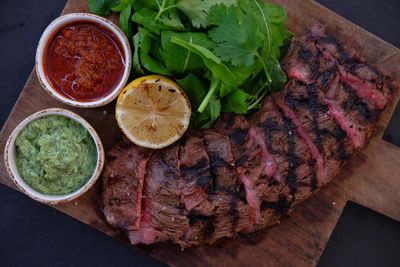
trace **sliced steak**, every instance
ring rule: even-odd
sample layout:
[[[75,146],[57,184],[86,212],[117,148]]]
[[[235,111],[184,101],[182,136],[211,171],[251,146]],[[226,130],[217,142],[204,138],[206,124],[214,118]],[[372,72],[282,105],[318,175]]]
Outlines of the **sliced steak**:
[[[275,99],[292,112],[294,117],[302,127],[301,131],[304,131],[313,146],[310,150],[313,157],[317,162],[317,174],[320,179],[318,179],[322,184],[326,183],[329,178],[335,176],[340,166],[344,163],[344,159],[353,152],[353,148],[351,139],[341,132],[340,126],[328,112],[329,108],[322,100],[323,96],[314,85],[304,85],[295,81],[291,81],[280,94],[275,95]],[[318,165],[320,160],[320,167]]]
[[[311,84],[317,89],[320,101],[328,108],[329,114],[349,137],[352,141],[354,148],[359,149],[364,145],[365,139],[372,133],[372,125],[379,117],[381,110],[386,104],[386,99],[382,90],[379,89],[376,84],[372,84],[373,77],[367,78],[370,80],[362,80],[367,77],[360,77],[349,72],[346,66],[348,62],[363,61],[352,50],[348,50],[333,37],[325,34],[325,28],[320,25],[316,25],[311,30],[309,34],[296,39],[292,46],[291,51],[285,59],[285,67],[288,72],[296,72],[297,61],[303,64],[308,64],[310,69],[313,69],[312,75],[305,80],[298,77],[294,79],[307,85]],[[309,141],[311,150],[316,151]],[[316,145],[319,145],[318,139]],[[319,154],[314,152],[315,155]]]
[[[209,156],[211,169],[211,179],[212,181],[208,190],[209,197],[191,211],[188,216],[190,225],[183,238],[188,246],[214,242],[222,237],[229,237],[238,232],[253,224],[252,214],[248,207],[244,188],[235,166],[235,162],[230,143],[230,139],[226,136],[211,130],[205,130],[203,136],[206,149]]]
[[[264,175],[264,163],[262,155],[262,150],[260,146],[250,133],[250,127],[247,120],[242,116],[237,116],[230,114],[224,114],[217,123],[215,127],[216,131],[229,137],[232,150],[238,175],[243,183],[246,194],[247,202],[253,213],[254,221],[256,224],[260,224],[260,208],[259,210],[260,201],[258,198],[256,190],[256,185]]]
[[[158,151],[152,155],[148,163],[145,179],[142,206],[142,218],[139,230],[130,232],[129,237],[132,244],[143,243],[147,244],[163,240],[171,240],[179,244],[180,238],[185,232],[189,225],[185,205],[181,196],[179,161],[179,145],[177,144]]]
[[[203,132],[203,136],[206,150],[210,160],[211,174],[211,182],[209,190],[210,194],[216,194],[216,192],[229,194],[233,192],[238,192],[242,186],[242,183],[237,173],[235,165],[235,161],[231,147],[229,138],[227,136],[211,130],[207,130]]]
[[[311,38],[317,43],[319,50],[323,52],[325,56],[329,55],[337,61],[337,65],[342,69],[342,79],[360,90],[362,94],[364,94],[372,89],[372,93],[375,95],[375,99],[380,103],[386,102],[386,100],[391,98],[392,92],[392,79],[382,73],[374,66],[366,62],[363,58],[358,55],[354,49],[338,41],[336,37],[326,33],[325,26],[318,24],[313,27],[310,33]],[[384,104],[377,104],[380,105],[380,109],[384,109]],[[318,31],[314,29],[319,28]]]
[[[185,141],[185,142],[181,149],[180,158],[180,172],[182,181],[181,184],[181,190],[184,203],[187,210],[190,210],[202,202],[203,200],[207,199],[206,189],[208,188],[211,181],[210,176],[210,161],[204,145],[203,139],[193,136],[189,136]]]
[[[111,149],[107,154],[106,162],[103,174],[103,190],[102,195],[104,207],[104,214],[106,219],[109,224],[115,227],[127,230],[139,229],[141,210],[141,203],[143,184],[146,166],[151,154],[150,150],[144,149],[134,145],[129,140],[123,140]]]
[[[259,111],[252,115],[250,122],[262,130],[261,135],[269,152],[276,163],[277,169],[276,174],[273,179],[266,179],[267,183],[259,184],[258,189],[262,205],[262,201],[272,205],[264,205],[264,208],[270,207],[274,207],[271,203],[275,203],[280,199],[286,199],[286,202],[291,203],[298,193],[297,190],[298,186],[304,184],[310,188],[310,192],[314,191],[317,187],[317,181],[314,167],[315,163],[311,157],[308,147],[300,136],[296,132],[295,125],[286,117],[282,113],[275,104],[272,98],[267,98]],[[279,209],[286,212],[289,209]],[[275,208],[281,206],[276,203]]]
[[[233,193],[233,195],[225,194],[221,194],[219,195],[210,195],[204,206],[201,205],[197,207],[188,214],[189,222],[190,226],[184,235],[185,245],[186,246],[198,245],[207,243],[211,244],[224,237],[232,237],[235,233],[248,230],[247,232],[251,232],[255,229],[259,229],[259,227],[255,227],[253,215],[247,204]]]

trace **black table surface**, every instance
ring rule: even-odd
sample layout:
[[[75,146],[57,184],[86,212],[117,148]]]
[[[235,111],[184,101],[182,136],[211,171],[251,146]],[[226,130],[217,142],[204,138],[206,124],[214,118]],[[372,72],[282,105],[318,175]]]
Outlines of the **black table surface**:
[[[31,200],[21,193],[0,185],[0,266],[162,266],[163,264],[147,256],[142,252],[121,242],[115,240],[49,207]],[[49,23],[59,15],[66,1],[62,0],[26,0],[12,1],[1,0],[0,19],[0,72],[2,77],[0,84],[0,125],[3,125],[22,89],[33,67],[36,46],[42,32]],[[400,223],[359,206],[349,202],[320,261],[318,266],[400,266],[400,258],[397,245],[400,241]],[[400,48],[400,0],[318,0],[324,5],[392,44]],[[398,109],[385,135],[386,139],[400,146],[400,110]]]

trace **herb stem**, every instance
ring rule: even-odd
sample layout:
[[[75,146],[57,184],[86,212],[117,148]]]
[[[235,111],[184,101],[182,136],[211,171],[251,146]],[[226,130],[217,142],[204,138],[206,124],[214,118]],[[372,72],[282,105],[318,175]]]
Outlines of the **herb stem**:
[[[263,100],[268,91],[269,90],[265,90],[259,98],[247,108],[248,111],[252,109],[257,108],[257,105],[261,102],[259,101]]]
[[[259,60],[261,63],[265,73],[267,77],[268,83],[271,83],[272,81],[269,71],[263,59],[257,51],[256,56]]]
[[[267,57],[265,58],[268,58],[270,53],[271,48],[271,41],[270,32],[267,20],[265,15],[262,9],[262,8],[259,3],[255,0],[252,1],[256,4],[256,5],[261,14],[262,15],[266,30],[267,34]]]
[[[164,12],[170,9],[175,8],[178,6],[176,5],[172,5],[170,6],[166,8],[165,8],[163,12]]]
[[[215,92],[219,85],[220,81],[221,80],[216,80],[212,79],[211,82],[210,88],[207,94],[200,105],[197,111],[201,113],[204,111]]]
[[[159,10],[155,18],[156,20],[160,20],[159,19],[164,12],[170,9],[177,7],[177,5],[172,5],[165,8],[165,6],[166,0],[163,0],[161,6],[160,5],[157,0]]]
[[[158,5],[159,9],[159,10],[155,18],[157,20],[159,19],[161,15],[164,11],[164,8],[166,0],[163,0],[161,6],[160,5],[157,0]]]

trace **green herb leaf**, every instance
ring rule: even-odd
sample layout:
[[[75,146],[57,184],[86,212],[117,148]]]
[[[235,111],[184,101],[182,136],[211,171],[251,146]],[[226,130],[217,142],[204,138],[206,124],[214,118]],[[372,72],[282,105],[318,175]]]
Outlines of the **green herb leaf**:
[[[171,74],[162,63],[158,61],[148,54],[147,54],[142,50],[141,49],[140,56],[141,62],[144,68],[153,73],[161,74],[162,75],[171,76]]]
[[[188,73],[196,71],[200,71],[205,69],[205,65],[200,57],[194,53],[174,43],[172,43],[171,38],[174,36],[186,41],[190,43],[196,43],[202,46],[207,48],[211,48],[214,44],[210,41],[205,33],[195,32],[187,32],[183,33],[171,31],[161,31],[161,55],[164,62],[168,70],[173,73],[180,74]]]
[[[156,20],[157,12],[147,8],[144,8],[139,11],[141,12],[137,12],[132,16],[132,20],[140,25],[146,29],[150,32],[160,35],[161,30],[170,30],[185,31],[186,29],[182,23],[177,15],[172,13],[168,15],[163,16]]]
[[[222,103],[223,108],[223,112],[233,112],[237,114],[243,114],[247,113],[249,104],[248,105],[249,94],[240,89],[237,89],[230,93],[230,94],[223,98]]]
[[[238,8],[231,7],[222,21],[217,27],[209,31],[209,37],[219,44],[214,48],[214,52],[225,61],[230,61],[234,65],[242,65],[248,67],[254,64],[255,57],[259,57],[258,49],[263,45],[263,38],[260,31],[259,31],[254,17],[248,14],[243,17]]]
[[[189,73],[185,78],[178,80],[177,81],[177,82],[182,88],[185,92],[191,101],[192,109],[193,110],[197,110],[200,104],[206,95],[207,91],[207,90],[201,79],[199,78],[195,75],[191,73]]]
[[[270,57],[267,61],[268,68],[271,70],[271,76],[272,80],[271,87],[273,91],[277,91],[281,90],[286,83],[287,81],[287,77],[278,60],[274,57]]]
[[[139,55],[139,49],[140,49],[144,38],[144,34],[140,31],[136,33],[133,38],[134,51],[133,58],[133,67],[137,73],[144,75],[144,72],[141,66]]]
[[[116,12],[120,12],[125,9],[129,6],[133,6],[135,2],[135,0],[119,0],[119,4],[118,5],[113,7],[112,10],[112,11]]]
[[[208,49],[198,44],[184,40],[181,38],[176,36],[172,36],[171,39],[172,43],[178,44],[179,45],[209,60],[217,64],[221,64],[221,60],[216,56]]]
[[[127,37],[129,39],[131,38],[132,26],[130,22],[132,8],[130,4],[129,4],[121,11],[120,16],[120,27]]]
[[[157,39],[152,41],[151,37],[142,32],[143,36],[141,42],[139,53],[140,57],[140,61],[143,67],[149,71],[153,73],[157,73],[162,75],[171,76],[171,74],[164,65],[163,63],[158,60],[157,56],[158,55],[150,52],[155,51],[157,51],[160,45],[160,43]]]
[[[208,18],[208,14],[212,6],[219,4],[223,4],[225,6],[229,6],[234,5],[238,2],[235,0],[201,0],[203,1],[195,0],[181,0],[177,2],[176,6],[185,13],[186,16],[190,19],[193,26],[197,28],[203,27],[204,28],[209,25]]]
[[[208,14],[208,21],[209,25],[218,25],[222,23],[228,12],[228,8],[226,5],[222,4],[216,4],[211,7]]]
[[[90,11],[95,14],[102,16],[106,16],[111,13],[111,9],[117,5],[119,1],[117,0],[88,0],[88,6]]]
[[[185,48],[201,57],[208,70],[212,73],[212,75],[215,79],[223,81],[225,85],[226,90],[230,90],[232,88],[239,86],[240,82],[237,77],[235,72],[231,70],[229,66],[221,61],[213,52],[208,49],[197,44],[187,42],[178,37],[174,36],[171,39],[172,42]]]
[[[221,104],[219,99],[214,98],[210,100],[208,107],[210,115],[211,120],[214,121],[220,116],[221,108]]]
[[[258,0],[241,0],[239,4],[244,13],[256,14],[255,16],[259,30],[264,34],[265,38],[265,44],[263,49],[262,58],[268,58],[271,54],[279,59],[281,58],[280,51],[280,47],[286,39],[290,38],[293,35],[288,31],[287,31],[284,25],[287,17],[285,10],[281,6],[268,3]]]

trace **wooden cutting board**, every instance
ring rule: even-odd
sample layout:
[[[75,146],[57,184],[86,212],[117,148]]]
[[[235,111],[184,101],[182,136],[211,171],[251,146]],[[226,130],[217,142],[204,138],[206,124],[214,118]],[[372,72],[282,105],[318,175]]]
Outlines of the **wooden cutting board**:
[[[179,247],[171,244],[160,244],[139,247],[150,255],[169,264],[179,266],[315,266],[347,201],[351,200],[400,221],[400,149],[382,140],[382,135],[399,99],[398,93],[380,121],[374,135],[365,149],[353,157],[333,182],[324,188],[315,196],[301,204],[290,218],[285,219],[278,225],[262,232],[222,240],[216,244],[179,251]],[[317,21],[323,22],[331,32],[338,36],[342,41],[350,43],[358,50],[361,55],[400,82],[400,50],[337,15],[315,2],[308,0],[299,1],[291,0],[272,0],[284,6],[288,14],[288,28],[296,34],[300,34]],[[9,135],[19,122],[29,115],[39,110],[50,107],[63,107],[78,113],[90,122],[98,132],[107,150],[121,138],[113,116],[114,102],[105,107],[93,109],[79,109],[66,106],[56,101],[43,91],[33,71],[0,134],[0,147],[2,151]],[[112,236],[119,237],[118,233],[109,227],[96,209],[93,200],[98,193],[99,184],[77,200],[67,204],[53,206],[57,209]],[[80,12],[87,12],[86,0],[69,0],[63,13]],[[0,182],[15,189],[16,188],[6,172],[1,153],[0,158]]]

